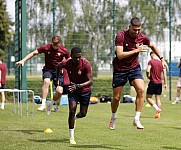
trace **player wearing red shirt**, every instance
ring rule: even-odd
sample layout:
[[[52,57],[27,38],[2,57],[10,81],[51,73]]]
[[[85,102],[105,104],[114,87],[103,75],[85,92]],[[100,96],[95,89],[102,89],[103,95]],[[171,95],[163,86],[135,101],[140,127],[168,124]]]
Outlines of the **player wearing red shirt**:
[[[70,142],[70,144],[76,144],[75,140],[74,139],[74,129],[75,119],[78,118],[82,118],[86,116],[89,104],[91,93],[91,85],[93,84],[92,73],[91,65],[90,65],[89,61],[84,58],[81,58],[82,52],[80,48],[76,47],[75,47],[71,49],[71,58],[63,61],[57,66],[57,77],[60,73],[62,68],[65,68],[67,71],[69,77],[70,83],[69,87],[68,88],[69,111],[69,116],[68,120],[69,124]],[[80,110],[76,115],[76,112],[78,101],[80,104]],[[48,108],[50,112],[51,110],[51,105]]]
[[[138,56],[140,52],[143,52],[148,51],[149,47],[152,49],[161,60],[163,64],[164,65],[168,68],[167,64],[166,63],[160,53],[157,47],[150,41],[146,35],[140,33],[141,29],[141,21],[139,18],[136,17],[132,18],[130,22],[129,29],[126,31],[121,31],[117,34],[115,42],[116,50],[116,56],[114,60],[113,61],[113,69],[114,67],[113,76],[113,81],[112,85],[113,89],[113,98],[111,102],[111,108],[112,114],[111,119],[109,125],[110,129],[115,129],[116,125],[116,122],[117,114],[116,114],[119,103],[121,96],[123,87],[126,83],[128,79],[130,84],[131,85],[135,88],[136,92],[136,102],[135,100],[136,109],[135,116],[133,121],[133,125],[137,127],[137,129],[141,129],[145,128],[141,125],[140,121],[140,117],[144,100],[144,84],[143,77],[141,71],[140,65],[138,63]]]
[[[150,53],[151,59],[148,63],[148,66],[146,72],[147,78],[150,79],[150,82],[149,82],[146,94],[146,98],[148,102],[156,111],[155,119],[156,118],[160,118],[161,106],[160,96],[162,92],[162,74],[163,72],[164,82],[164,89],[168,88],[167,87],[167,81],[166,70],[163,66],[160,60],[158,60],[158,59],[154,52],[152,52]],[[152,96],[155,95],[156,104],[152,99]]]
[[[56,88],[56,91],[54,95],[53,96],[53,100],[60,100],[63,90],[63,74],[61,73],[59,77],[59,81],[62,83],[58,86],[57,87],[56,80],[56,68],[57,64],[63,60],[64,58],[67,59],[71,56],[70,55],[67,49],[62,45],[62,41],[60,36],[53,36],[52,39],[52,43],[47,44],[37,49],[30,53],[21,60],[17,62],[16,63],[17,66],[24,65],[24,62],[28,60],[34,56],[39,54],[44,53],[45,57],[45,65],[42,70],[42,76],[44,83],[42,87],[42,105],[37,109],[43,111],[46,107],[46,99],[48,94],[48,90],[50,83],[51,80],[53,80],[53,82]]]
[[[6,64],[3,63],[3,59],[1,57],[0,60],[0,89],[4,89],[5,88],[6,80]],[[3,110],[4,110],[5,102],[5,96],[4,92],[1,92],[2,99],[2,103],[0,108]]]

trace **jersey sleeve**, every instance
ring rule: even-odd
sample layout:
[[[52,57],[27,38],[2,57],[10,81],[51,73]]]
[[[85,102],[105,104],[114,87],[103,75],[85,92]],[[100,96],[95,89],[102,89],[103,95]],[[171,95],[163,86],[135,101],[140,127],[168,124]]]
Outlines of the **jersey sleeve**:
[[[48,45],[44,45],[40,47],[36,50],[38,50],[38,53],[42,53],[49,49],[51,45],[52,44],[46,44]]]
[[[124,36],[123,32],[118,32],[115,39],[115,46],[123,46]]]

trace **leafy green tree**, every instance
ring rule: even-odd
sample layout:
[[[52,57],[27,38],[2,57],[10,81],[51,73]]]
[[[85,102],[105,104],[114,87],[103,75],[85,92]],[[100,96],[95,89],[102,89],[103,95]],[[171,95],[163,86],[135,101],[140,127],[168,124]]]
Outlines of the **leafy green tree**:
[[[10,19],[7,12],[6,7],[6,2],[5,0],[1,0],[0,3],[0,55],[2,55],[2,57],[5,57],[7,45],[8,45],[11,39],[11,31],[12,31],[11,27],[13,24]]]

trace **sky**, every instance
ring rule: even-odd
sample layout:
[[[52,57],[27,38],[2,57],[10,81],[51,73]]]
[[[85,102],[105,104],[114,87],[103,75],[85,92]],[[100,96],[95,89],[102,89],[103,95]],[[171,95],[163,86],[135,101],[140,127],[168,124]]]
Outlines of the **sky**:
[[[6,0],[7,7],[7,11],[9,15],[13,22],[14,20],[15,22],[15,0]]]

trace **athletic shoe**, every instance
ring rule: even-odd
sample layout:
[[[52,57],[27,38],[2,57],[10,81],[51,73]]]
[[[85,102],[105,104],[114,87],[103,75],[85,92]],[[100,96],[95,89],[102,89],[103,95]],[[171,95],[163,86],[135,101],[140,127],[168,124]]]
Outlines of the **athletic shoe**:
[[[171,103],[173,104],[178,104],[180,102],[176,100],[173,102]]]
[[[141,124],[139,120],[135,119],[133,121],[133,126],[137,127],[137,129],[144,129],[144,128]]]
[[[155,118],[160,118],[161,109],[157,110],[156,109],[156,113]]]
[[[58,112],[58,108],[52,108],[52,111],[57,112]]]
[[[47,113],[47,115],[50,115],[51,114],[52,106],[51,100],[48,104]]]
[[[70,144],[76,144],[76,143],[74,138],[70,138]]]
[[[116,118],[112,118],[112,116],[109,124],[110,129],[113,130],[116,128]]]
[[[40,111],[42,111],[46,109],[46,106],[45,105],[41,105],[38,109]]]
[[[2,103],[0,109],[4,110],[4,105]]]

